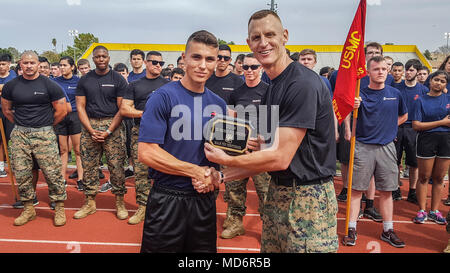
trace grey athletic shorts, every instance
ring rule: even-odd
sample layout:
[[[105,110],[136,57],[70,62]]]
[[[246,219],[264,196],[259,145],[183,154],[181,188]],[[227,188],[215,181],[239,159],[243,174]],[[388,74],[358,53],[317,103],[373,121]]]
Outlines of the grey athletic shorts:
[[[353,171],[352,188],[353,190],[364,191],[368,190],[372,175],[374,176],[376,189],[382,191],[395,191],[398,187],[398,173],[396,149],[394,143],[392,142],[386,145],[380,145],[366,144],[356,141],[355,147],[354,166]]]

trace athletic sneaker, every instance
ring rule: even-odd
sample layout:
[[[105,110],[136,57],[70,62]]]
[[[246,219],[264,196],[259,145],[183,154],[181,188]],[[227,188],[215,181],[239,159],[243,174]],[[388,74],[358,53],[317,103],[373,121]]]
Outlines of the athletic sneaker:
[[[108,180],[107,182],[102,185],[99,191],[100,192],[106,192],[112,189],[112,186],[110,181]]]
[[[366,195],[363,193],[362,195],[361,202],[364,202],[365,203],[367,199]]]
[[[409,202],[416,204],[418,204],[417,196],[415,192],[413,193],[408,193],[408,196],[406,200]]]
[[[100,167],[99,170],[99,179],[104,179],[105,177],[105,176],[102,171]]]
[[[77,189],[80,191],[84,191],[84,187],[83,182],[82,180],[77,180]]]
[[[417,213],[416,217],[413,218],[413,222],[417,224],[423,224],[427,219],[427,213],[425,211],[421,210]]]
[[[398,201],[402,200],[402,197],[400,188],[396,189],[398,190],[392,191],[392,197],[394,201]]]
[[[348,228],[348,236],[344,236],[343,241],[343,245],[348,246],[352,246],[356,245],[357,233],[355,228]]]
[[[337,197],[337,201],[339,201],[343,202],[347,201],[347,188],[343,188]]]
[[[370,207],[372,208],[368,208],[364,209],[364,217],[371,219],[376,222],[380,222],[384,220],[383,219],[381,215],[376,209],[375,207]]]
[[[72,174],[70,174],[68,178],[70,179],[74,179],[78,178],[78,174],[76,169]]]
[[[405,243],[399,239],[399,238],[392,229],[391,229],[386,232],[383,231],[381,235],[381,239],[386,242],[387,242],[393,246],[398,248],[402,248],[405,247]]]
[[[441,212],[437,210],[435,212],[431,211],[430,211],[428,215],[428,219],[435,222],[436,223],[441,225],[445,225],[447,222],[445,218],[443,217]]]
[[[358,220],[362,218],[363,216],[363,210],[364,209],[360,208],[358,216]]]
[[[14,207],[12,208],[19,209],[25,208],[24,207],[22,201],[18,201],[12,205]],[[33,206],[35,206],[39,204],[39,202],[36,196],[33,200]]]
[[[450,194],[444,202],[444,205],[449,206],[450,206]]]
[[[132,170],[128,169],[126,169],[125,172],[125,178],[129,178],[134,176],[134,172]]]
[[[1,170],[3,171],[0,171],[0,178],[6,177],[7,175],[6,171],[5,170]]]

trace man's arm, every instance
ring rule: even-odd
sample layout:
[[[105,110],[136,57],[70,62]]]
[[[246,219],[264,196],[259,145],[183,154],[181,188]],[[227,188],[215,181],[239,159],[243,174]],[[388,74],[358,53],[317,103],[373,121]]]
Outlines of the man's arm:
[[[190,177],[198,181],[202,181],[204,184],[209,185],[212,183],[212,176],[206,176],[209,174],[205,174],[205,168],[196,165],[191,163],[179,160],[163,149],[158,144],[154,143],[138,142],[138,160],[144,164],[158,171],[168,174],[173,175]]]
[[[428,130],[441,126],[445,126],[450,127],[450,116],[448,115],[441,120],[430,122],[423,122],[415,120],[412,121],[412,128],[417,131],[424,131]]]
[[[206,143],[205,144],[205,154],[209,160],[229,167],[236,167],[224,169],[225,178],[225,182],[235,179],[245,178],[246,177],[263,172],[285,170],[288,168],[304,137],[307,129],[302,128],[282,127],[276,130],[274,143],[270,148],[239,156],[228,156],[225,152]]]
[[[135,109],[134,102],[134,100],[124,99],[123,98],[122,103],[120,109],[120,114],[123,116],[133,118],[141,118],[143,113],[143,111]]]
[[[86,97],[84,96],[76,96],[76,105],[78,114],[80,121],[85,129],[92,135],[93,135],[95,131],[92,127],[89,121],[86,110]]]
[[[66,98],[64,97],[60,99],[52,102],[52,105],[54,109],[54,120],[53,125],[55,125],[62,121],[65,117],[67,114],[67,109]]]
[[[408,113],[405,113],[405,114],[398,117],[398,126],[402,124],[407,121],[408,117]]]
[[[115,131],[120,125],[122,121],[122,117],[120,113],[120,110],[122,102],[123,97],[117,97],[117,103],[119,111],[116,113],[108,129],[111,133]],[[105,140],[109,135],[110,134],[106,131],[97,131],[96,135],[99,141],[100,142],[104,142]]]
[[[4,98],[2,98],[1,101],[2,111],[5,117],[12,123],[14,123],[14,119],[12,107],[12,101],[10,101]]]

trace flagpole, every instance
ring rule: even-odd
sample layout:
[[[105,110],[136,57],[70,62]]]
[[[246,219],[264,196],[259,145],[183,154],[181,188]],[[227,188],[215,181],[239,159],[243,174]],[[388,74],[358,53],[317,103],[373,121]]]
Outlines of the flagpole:
[[[14,183],[14,179],[12,170],[12,166],[10,162],[6,139],[4,128],[3,120],[0,117],[0,128],[2,140],[2,144],[5,156],[7,160],[8,168],[8,173],[10,178],[12,190],[15,200],[16,201],[18,201],[17,193],[15,187]]]
[[[353,171],[354,161],[355,140],[356,130],[356,125],[358,114],[358,108],[357,108],[353,110],[353,117],[351,137],[350,156],[348,171],[348,175],[347,198],[346,215],[345,230],[345,236],[348,236],[348,229],[350,213],[351,200],[352,186]],[[357,80],[357,81],[355,93],[355,98],[359,98],[360,88],[360,79]]]

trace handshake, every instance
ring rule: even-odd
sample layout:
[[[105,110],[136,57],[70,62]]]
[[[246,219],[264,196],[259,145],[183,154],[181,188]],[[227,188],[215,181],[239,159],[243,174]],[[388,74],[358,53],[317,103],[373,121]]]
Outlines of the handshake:
[[[199,174],[200,175],[196,178],[192,177],[192,184],[195,190],[200,193],[207,193],[213,191],[217,188],[219,187],[219,183],[221,179],[221,176],[219,171],[212,167],[203,166],[199,168],[204,172]]]

